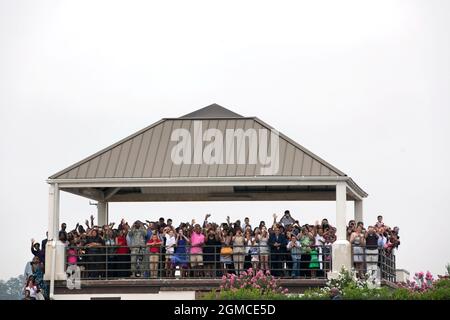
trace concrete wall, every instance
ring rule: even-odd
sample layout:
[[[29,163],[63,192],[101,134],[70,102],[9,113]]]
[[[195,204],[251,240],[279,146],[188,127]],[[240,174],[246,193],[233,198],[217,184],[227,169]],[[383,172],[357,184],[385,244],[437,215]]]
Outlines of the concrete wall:
[[[405,282],[410,279],[410,274],[407,270],[401,269],[397,269],[396,272],[396,282]]]
[[[91,298],[108,299],[116,299],[120,297],[121,300],[195,300],[195,291],[161,291],[157,294],[55,294],[54,299],[57,300],[91,300]]]

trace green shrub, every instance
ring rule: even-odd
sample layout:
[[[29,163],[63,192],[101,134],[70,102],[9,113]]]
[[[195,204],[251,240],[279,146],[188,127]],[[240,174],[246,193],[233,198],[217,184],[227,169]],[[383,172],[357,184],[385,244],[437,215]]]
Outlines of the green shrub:
[[[393,289],[391,294],[389,298],[391,300],[413,300],[417,299],[416,294],[412,291],[405,288],[396,288],[398,289]]]
[[[313,300],[331,299],[330,291],[333,289],[338,291],[342,299],[349,300],[450,300],[450,279],[441,277],[441,279],[433,281],[431,274],[424,275],[423,273],[418,273],[420,279],[428,280],[427,282],[423,281],[419,285],[415,282],[403,284],[398,288],[392,288],[386,287],[374,288],[360,280],[355,280],[351,273],[343,269],[337,278],[329,281],[326,287],[321,289],[315,289],[307,290],[300,299]]]
[[[347,300],[450,300],[450,279],[442,277],[438,280],[431,281],[431,285],[423,284],[420,286],[414,283],[403,284],[401,287],[397,288],[384,287],[378,288],[373,287],[365,281],[357,280],[351,272],[342,270],[340,275],[336,279],[330,280],[324,288],[318,288],[306,290],[304,294],[298,295],[287,294],[286,291],[277,285],[275,279],[270,276],[265,275],[261,275],[254,280],[256,275],[252,273],[239,277],[234,277],[230,283],[230,276],[224,278],[220,292],[212,291],[202,296],[201,299],[212,300],[292,300],[327,300],[331,299],[331,292],[338,293],[342,299]]]
[[[330,294],[328,288],[316,288],[312,289],[307,289],[299,298],[303,300],[329,300],[330,298]]]
[[[432,289],[421,294],[421,299],[430,300],[450,300],[450,280],[448,279],[444,279],[437,281],[435,285]]]

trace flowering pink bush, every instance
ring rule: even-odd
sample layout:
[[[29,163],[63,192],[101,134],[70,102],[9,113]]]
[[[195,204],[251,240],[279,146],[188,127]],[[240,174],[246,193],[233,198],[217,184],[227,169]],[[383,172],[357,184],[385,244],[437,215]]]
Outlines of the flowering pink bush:
[[[243,272],[239,277],[234,274],[228,274],[223,276],[220,288],[222,290],[228,290],[235,291],[239,289],[255,289],[260,290],[261,294],[274,293],[278,293],[285,294],[289,291],[287,289],[283,289],[279,284],[276,278],[272,276],[269,271],[264,274],[264,272],[260,270],[256,272],[256,271],[250,268],[245,272]]]
[[[427,291],[432,288],[436,280],[434,278],[432,274],[428,271],[427,270],[426,274],[423,272],[416,272],[414,276],[414,280],[413,281],[407,280],[407,282],[398,284],[400,288],[405,288],[411,291],[416,292],[423,292]]]

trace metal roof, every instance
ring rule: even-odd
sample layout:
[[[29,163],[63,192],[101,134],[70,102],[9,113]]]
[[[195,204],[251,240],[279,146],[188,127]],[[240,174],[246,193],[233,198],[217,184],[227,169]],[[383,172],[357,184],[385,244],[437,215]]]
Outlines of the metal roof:
[[[176,165],[171,158],[171,150],[179,142],[171,141],[171,133],[178,128],[183,128],[189,131],[192,137],[194,132],[194,122],[201,122],[203,131],[213,128],[223,131],[227,129],[274,129],[256,117],[244,117],[216,104],[214,104],[177,118],[165,118],[82,160],[50,177],[51,182],[66,181],[93,181],[97,182],[107,180],[136,181],[144,179],[151,180],[164,179],[168,181],[209,178],[231,179],[261,177],[260,164],[184,164]],[[279,132],[279,171],[269,177],[309,179],[314,177],[321,178],[344,178],[348,183],[360,196],[364,197],[368,195],[360,188],[344,173],[283,134]],[[249,147],[247,143],[244,149],[237,146],[235,153],[236,159],[243,151],[248,158]],[[203,147],[210,143],[203,141]],[[232,151],[226,148],[227,155]]]
[[[150,178],[173,177],[219,177],[242,176],[260,176],[260,164],[187,164],[175,165],[171,159],[171,150],[178,143],[170,140],[171,131],[178,128],[185,128],[193,134],[193,121],[201,121],[203,129],[216,128],[220,130],[231,129],[273,129],[257,118],[245,118],[217,105],[213,105],[180,118],[164,119],[73,165],[51,176],[50,179],[122,178]],[[281,134],[279,146],[280,151],[279,176],[346,176],[344,173],[285,136]],[[248,152],[248,148],[237,148],[236,157],[242,152]],[[203,141],[204,146],[208,143]]]
[[[217,104],[213,104],[211,105],[210,105],[185,115],[179,118],[242,118],[244,117],[240,115]]]

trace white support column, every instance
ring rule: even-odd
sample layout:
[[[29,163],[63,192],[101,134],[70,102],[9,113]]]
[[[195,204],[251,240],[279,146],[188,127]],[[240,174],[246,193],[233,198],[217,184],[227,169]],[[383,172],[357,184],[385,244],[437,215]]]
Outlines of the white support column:
[[[57,182],[54,186],[54,199],[53,220],[53,231],[54,237],[53,236],[54,241],[59,239],[59,234],[60,226],[59,222],[60,210],[60,191],[58,183]]]
[[[359,222],[364,222],[363,219],[363,200],[355,200],[354,203],[354,218],[357,224]]]
[[[54,184],[49,185],[48,202],[48,225],[47,229],[48,235],[48,239],[45,250],[46,254],[45,255],[45,267],[46,265],[44,279],[46,280],[50,280],[52,271],[52,258],[54,254],[52,244],[53,241],[56,237],[54,228],[55,222],[55,188]]]
[[[333,243],[332,248],[332,271],[329,277],[333,278],[338,274],[342,267],[344,267],[348,270],[352,269],[351,268],[351,246],[349,242],[346,238],[346,203],[347,199],[346,184],[345,182],[338,182],[336,186],[336,216],[337,240]]]
[[[48,229],[47,227],[48,235],[48,240],[58,239],[59,223],[59,189],[58,184],[53,184],[49,187],[48,210]]]
[[[48,235],[48,241],[52,240],[55,238],[54,227],[55,222],[54,221],[54,215],[55,195],[55,188],[53,184],[49,186],[49,191],[48,196],[49,194],[48,201],[48,229],[47,227]]]
[[[52,281],[51,282],[50,294],[53,295],[54,285],[54,280],[65,280],[66,276],[64,267],[65,251],[63,243],[59,241],[59,224],[60,202],[60,194],[59,185],[56,183],[49,187],[49,201],[48,224],[48,241],[46,246],[45,271],[44,279]]]
[[[346,200],[347,202],[346,193],[346,183],[338,183],[336,186],[336,216],[337,240],[346,240]]]
[[[108,224],[108,202],[104,201],[99,201],[97,204],[97,222],[98,226],[102,226]]]

